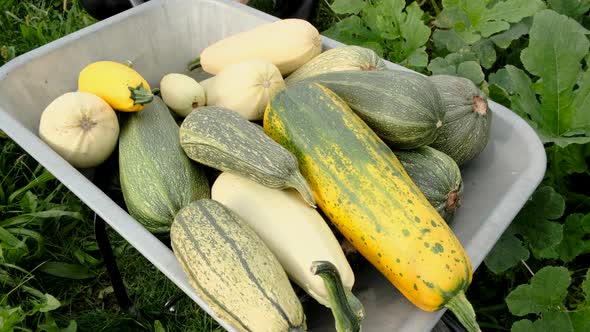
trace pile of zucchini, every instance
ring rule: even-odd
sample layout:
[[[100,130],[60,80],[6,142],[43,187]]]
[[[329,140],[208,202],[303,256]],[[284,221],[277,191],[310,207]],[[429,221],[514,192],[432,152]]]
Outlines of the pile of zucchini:
[[[469,331],[479,331],[472,307],[464,295],[473,278],[469,258],[448,224],[459,207],[463,190],[460,167],[476,157],[487,144],[492,116],[485,96],[469,79],[443,75],[428,77],[413,72],[387,69],[384,62],[371,50],[356,46],[343,46],[323,52],[320,35],[306,20],[284,19],[236,34],[210,45],[190,65],[190,71],[198,67],[213,76],[199,83],[186,74],[170,73],[161,80],[160,89],[139,111],[120,113],[119,158],[121,188],[129,213],[154,234],[170,234],[171,246],[194,289],[219,317],[240,331],[306,331],[305,313],[293,285],[332,310],[337,331],[360,331],[365,313],[361,302],[353,295],[354,273],[331,226],[410,301],[427,312],[450,308]],[[214,176],[206,176],[207,170],[215,170]]]

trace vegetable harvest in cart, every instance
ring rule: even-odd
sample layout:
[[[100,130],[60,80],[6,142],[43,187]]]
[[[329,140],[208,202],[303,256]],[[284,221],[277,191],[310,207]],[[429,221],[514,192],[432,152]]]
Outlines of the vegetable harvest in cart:
[[[460,168],[486,148],[493,116],[484,93],[469,79],[447,75],[424,76],[413,72],[390,69],[374,50],[359,46],[341,46],[322,52],[320,34],[313,25],[301,19],[282,19],[217,40],[185,63],[186,71],[163,73],[156,87],[149,85],[138,67],[109,60],[90,63],[78,74],[78,91],[66,91],[45,108],[39,124],[39,136],[63,158],[78,168],[98,167],[116,151],[122,195],[129,214],[156,236],[169,236],[174,253],[193,288],[217,316],[239,331],[307,331],[306,313],[300,299],[305,295],[332,311],[336,331],[361,331],[367,312],[355,292],[356,264],[351,264],[350,255],[359,255],[376,269],[416,307],[431,312],[449,308],[468,331],[480,331],[472,306],[465,295],[472,281],[472,265],[463,247],[449,226],[461,205],[463,186]],[[198,81],[192,73],[199,70],[209,77]]]

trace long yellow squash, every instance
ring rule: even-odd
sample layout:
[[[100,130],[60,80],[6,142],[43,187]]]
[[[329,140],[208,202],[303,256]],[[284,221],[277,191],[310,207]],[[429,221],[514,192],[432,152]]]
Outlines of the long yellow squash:
[[[312,188],[318,204],[330,220],[357,250],[396,286],[410,301],[423,310],[433,311],[446,307],[452,310],[470,331],[478,331],[474,312],[464,293],[472,278],[471,264],[462,246],[451,230],[409,177],[394,154],[380,138],[332,91],[317,83],[293,85],[279,93],[268,105],[264,119],[264,130],[271,137],[296,155],[302,173]]]

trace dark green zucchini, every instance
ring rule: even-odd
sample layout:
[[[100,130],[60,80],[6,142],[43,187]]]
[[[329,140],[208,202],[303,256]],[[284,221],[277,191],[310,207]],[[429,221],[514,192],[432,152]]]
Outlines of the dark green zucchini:
[[[131,216],[141,223],[150,231],[154,233],[167,233],[176,213],[183,207],[194,200],[210,197],[210,188],[202,165],[193,162],[186,156],[179,142],[179,128],[170,112],[160,97],[154,96],[153,101],[145,106],[142,111],[120,114],[121,129],[119,139],[119,167],[121,188],[126,206]]]
[[[343,71],[326,73],[308,78],[302,82],[317,82],[334,92],[347,103],[354,112],[378,135],[393,147],[397,149],[411,149],[430,144],[434,141],[443,123],[443,108],[442,101],[438,92],[432,83],[424,76],[410,72],[395,70],[376,70],[374,71]]]
[[[454,160],[445,154],[433,148],[425,146],[414,150],[395,150],[394,153],[398,158],[405,170],[413,181],[423,193],[431,204],[447,222],[452,221],[456,209],[460,206],[460,202],[463,192],[463,183],[459,167]]]
[[[492,113],[488,106],[486,97],[471,80],[461,77],[446,75],[435,75],[428,78],[436,87],[442,97],[444,108],[444,123],[436,139],[430,145],[454,159],[459,166],[474,158],[484,149],[488,142],[492,117]]]

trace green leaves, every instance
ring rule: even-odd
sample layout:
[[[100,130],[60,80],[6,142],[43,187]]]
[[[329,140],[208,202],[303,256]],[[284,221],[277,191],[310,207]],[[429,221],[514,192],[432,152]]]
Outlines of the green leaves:
[[[515,40],[528,33],[531,23],[530,16],[543,8],[543,3],[539,0],[532,1],[520,0],[494,1],[490,6],[490,1],[482,0],[450,0],[443,1],[444,9],[434,22],[439,28],[433,32],[433,40],[439,57],[432,60],[428,68],[433,74],[453,74],[471,79],[476,85],[480,85],[484,91],[486,86],[481,83],[486,79],[482,68],[489,69],[496,63],[498,55],[495,48],[506,49]],[[456,60],[462,58],[466,59],[460,62]],[[461,62],[468,62],[463,66]]]
[[[51,275],[62,278],[75,279],[83,279],[95,277],[95,275],[90,272],[87,267],[82,265],[72,264],[61,262],[47,262],[40,267],[39,270]]]
[[[459,76],[467,78],[473,81],[477,85],[481,84],[484,79],[484,74],[473,53],[457,54],[459,53],[452,53],[443,58],[436,58],[432,60],[428,67],[433,75],[443,74]]]
[[[483,37],[486,38],[510,28],[510,23],[516,23],[520,21],[524,18],[532,15],[545,6],[541,0],[516,0],[496,1],[493,6],[488,7],[489,1],[483,0],[442,0],[444,9],[441,14],[437,19],[436,24],[442,28],[453,28],[466,43],[471,44],[475,43]]]
[[[577,80],[577,76],[581,69],[581,61],[587,54],[590,43],[585,35],[585,31],[577,22],[548,10],[536,14],[530,33],[529,46],[521,52],[521,60],[528,71],[543,80],[541,114],[533,114],[534,120],[555,135],[560,136],[572,130],[572,119],[575,111],[571,108],[572,98],[572,90]]]
[[[586,272],[586,277],[581,286],[586,298],[586,303],[575,310],[571,311],[566,309],[564,302],[568,293],[568,288],[572,281],[570,272],[566,267],[546,266],[536,273],[528,284],[517,286],[506,298],[506,303],[511,313],[518,316],[524,316],[530,314],[536,314],[540,318],[535,321],[526,319],[515,322],[512,327],[511,332],[528,331],[564,331],[579,332],[586,331],[590,326],[590,289],[587,289],[590,282],[590,269]]]
[[[573,214],[568,216],[563,231],[563,239],[559,244],[555,246],[554,250],[556,254],[549,258],[558,258],[567,263],[572,261],[579,255],[590,252],[590,241],[587,239],[590,234],[590,214],[585,216],[582,214]]]
[[[553,309],[558,309],[567,295],[567,289],[571,282],[570,272],[564,267],[553,267],[549,266],[544,268],[535,274],[531,280],[530,284],[520,285],[507,296],[506,302],[511,313],[518,316],[523,316],[532,313],[538,314]]]
[[[484,261],[487,267],[495,273],[502,273],[517,264],[520,260],[524,260],[528,258],[530,249],[536,256],[541,256],[544,251],[557,245],[562,241],[563,231],[563,226],[557,222],[551,221],[560,218],[563,214],[565,207],[565,203],[563,197],[552,188],[547,186],[544,186],[537,189],[530,200],[524,206],[507,230],[493,248]],[[522,241],[514,236],[518,234],[526,241],[526,247]]]
[[[562,147],[575,143],[580,144],[590,142],[586,131],[590,126],[590,115],[583,111],[590,106],[590,73],[585,72],[580,76],[582,69],[582,61],[588,54],[590,43],[585,35],[589,32],[572,19],[550,10],[543,10],[535,15],[530,32],[529,46],[521,52],[520,58],[526,70],[537,77],[537,92],[531,86],[533,82],[524,71],[513,66],[508,66],[498,72],[496,78],[489,80],[504,89],[511,98],[512,106],[522,115],[527,113],[526,117],[545,143],[554,143]]]
[[[577,19],[585,13],[590,10],[590,0],[547,0],[552,9],[556,11],[561,14],[569,16]]]
[[[423,20],[424,13],[417,3],[413,3],[406,7],[405,0],[392,0],[372,2],[357,0],[336,0],[330,7],[336,14],[353,14],[341,20],[322,34],[345,43],[367,47],[372,49],[382,56],[392,61],[414,69],[420,70],[428,65],[428,57],[425,46],[431,34],[431,30]]]
[[[361,10],[365,8],[366,4],[364,0],[335,0],[333,4],[330,7],[335,13],[340,14],[358,14]]]

